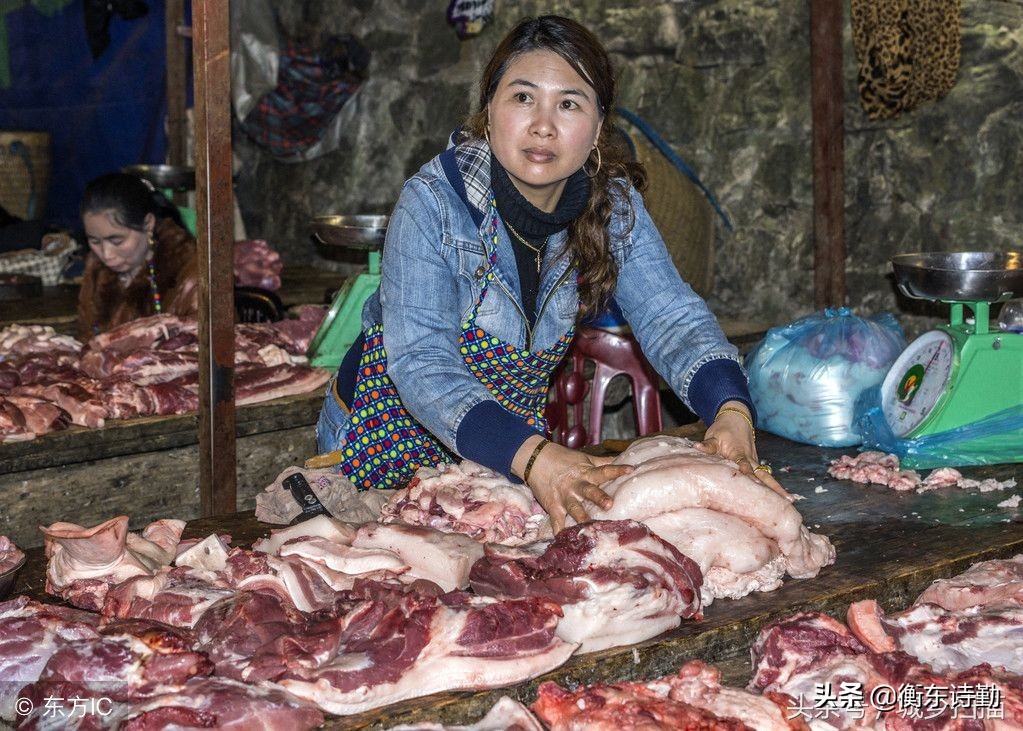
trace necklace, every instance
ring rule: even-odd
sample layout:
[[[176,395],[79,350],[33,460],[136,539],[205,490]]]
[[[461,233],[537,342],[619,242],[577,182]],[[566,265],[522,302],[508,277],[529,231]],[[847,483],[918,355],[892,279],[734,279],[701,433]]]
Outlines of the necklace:
[[[540,273],[543,253],[549,240],[550,236],[545,237],[543,244],[538,247],[532,244],[516,231],[510,223],[505,220],[505,224],[509,231],[516,239],[530,250],[534,252],[536,256],[537,275]]]
[[[151,257],[148,262],[148,275],[155,313],[160,314],[162,310],[161,303],[161,299],[156,280],[156,276],[154,264]]]

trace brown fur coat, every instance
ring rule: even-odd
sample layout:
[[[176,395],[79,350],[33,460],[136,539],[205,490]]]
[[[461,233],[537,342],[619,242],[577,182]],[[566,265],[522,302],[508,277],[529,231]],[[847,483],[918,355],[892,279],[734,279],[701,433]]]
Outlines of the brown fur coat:
[[[87,258],[78,304],[78,330],[80,340],[86,341],[99,332],[103,332],[129,321],[156,314],[149,279],[149,269],[145,266],[125,288],[119,283],[117,273],[105,266],[100,259],[90,252]],[[198,310],[197,287],[198,280],[196,239],[170,219],[162,219],[157,222],[154,232],[155,252],[153,261],[157,285],[160,295],[162,313],[195,319]]]

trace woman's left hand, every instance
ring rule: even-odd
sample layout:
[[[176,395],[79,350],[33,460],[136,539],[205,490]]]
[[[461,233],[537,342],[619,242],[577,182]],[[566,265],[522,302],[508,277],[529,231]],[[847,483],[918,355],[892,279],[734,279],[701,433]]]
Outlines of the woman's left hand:
[[[755,433],[751,425],[752,421],[745,405],[740,402],[726,402],[719,411],[713,423],[708,427],[704,440],[695,446],[707,454],[716,454],[736,463],[742,473],[748,475],[789,501],[793,501],[794,497],[784,489],[771,473],[769,465],[761,465],[757,454],[755,442]],[[740,409],[742,413],[737,413],[730,409]]]

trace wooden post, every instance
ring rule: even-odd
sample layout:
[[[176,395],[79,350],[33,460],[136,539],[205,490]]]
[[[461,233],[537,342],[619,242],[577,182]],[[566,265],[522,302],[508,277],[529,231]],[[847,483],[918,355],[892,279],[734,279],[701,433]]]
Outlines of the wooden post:
[[[842,13],[842,0],[810,0],[811,46],[811,98],[813,137],[814,249],[814,303],[816,309],[846,305],[844,221],[844,161]]]
[[[184,23],[184,0],[167,0],[165,20],[166,65],[167,121],[168,145],[168,164],[175,166],[183,166],[187,164],[187,124],[186,105],[187,101],[186,54],[186,41],[178,31],[178,27]]]
[[[233,378],[234,369],[233,244],[233,197],[231,167],[229,5],[222,0],[194,0],[192,21],[196,147],[196,203],[200,277],[199,292],[199,440],[201,509],[204,516],[236,512],[236,435]]]

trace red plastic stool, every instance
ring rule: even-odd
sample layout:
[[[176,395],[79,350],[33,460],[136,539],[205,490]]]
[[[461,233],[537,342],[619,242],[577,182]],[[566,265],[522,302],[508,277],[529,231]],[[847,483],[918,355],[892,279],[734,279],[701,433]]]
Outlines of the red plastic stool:
[[[546,414],[553,440],[575,450],[587,444],[595,445],[600,443],[604,401],[608,385],[615,376],[624,375],[631,381],[633,410],[639,436],[662,430],[662,424],[658,386],[659,376],[643,355],[635,338],[631,333],[615,333],[583,326],[577,332],[567,358],[555,377],[548,402]],[[590,395],[588,431],[583,421],[584,401]],[[584,374],[587,360],[595,364],[592,380],[588,382]]]

